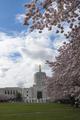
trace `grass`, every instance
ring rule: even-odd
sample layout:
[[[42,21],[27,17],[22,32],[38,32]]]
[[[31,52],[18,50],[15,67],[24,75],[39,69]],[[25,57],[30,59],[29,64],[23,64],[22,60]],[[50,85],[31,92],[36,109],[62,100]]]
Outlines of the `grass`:
[[[2,103],[4,104],[0,104],[0,120],[80,120],[80,111],[79,107],[78,109],[70,107],[71,106],[60,104],[53,104],[55,103],[51,104],[53,103],[49,104],[28,104],[12,103],[14,104],[6,103]]]

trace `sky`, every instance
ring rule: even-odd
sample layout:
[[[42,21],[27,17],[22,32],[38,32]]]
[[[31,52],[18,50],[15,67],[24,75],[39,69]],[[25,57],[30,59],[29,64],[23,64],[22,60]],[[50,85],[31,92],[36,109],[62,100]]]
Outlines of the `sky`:
[[[39,70],[38,69],[39,64],[43,65],[42,66],[42,71],[45,71],[48,76],[51,76],[51,70],[47,64],[45,64],[46,60],[55,61],[55,56],[59,55],[58,54],[58,48],[63,45],[64,40],[65,41],[64,37],[59,34],[56,37],[55,30],[49,31],[46,29],[45,28],[41,34],[36,31],[29,33],[27,29],[28,28],[23,25],[23,19],[25,11],[24,6],[25,3],[30,1],[28,0],[0,0],[0,87],[29,87],[33,85],[34,83],[34,73]]]
[[[23,25],[18,23],[15,18],[16,18],[17,13],[18,14],[22,14],[21,13],[25,12],[24,5],[28,0],[0,0],[0,30],[1,28],[4,32],[5,30],[9,32],[14,31],[19,31],[19,33],[22,29],[26,29]]]

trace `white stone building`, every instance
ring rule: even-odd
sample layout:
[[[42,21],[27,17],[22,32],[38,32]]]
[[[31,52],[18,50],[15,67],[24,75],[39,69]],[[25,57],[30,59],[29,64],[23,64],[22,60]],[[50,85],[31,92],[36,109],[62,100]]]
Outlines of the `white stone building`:
[[[28,88],[24,88],[14,87],[0,88],[0,100],[2,95],[3,97],[4,95],[3,100],[5,98],[10,99],[14,99],[16,97],[16,93],[21,93],[22,95],[23,101],[26,102],[30,103],[35,102],[33,103],[40,102],[46,102],[48,100],[47,91],[47,86],[46,82],[47,84],[46,73],[41,71],[41,66],[39,66],[39,71],[34,74],[34,83],[35,83],[32,87]]]

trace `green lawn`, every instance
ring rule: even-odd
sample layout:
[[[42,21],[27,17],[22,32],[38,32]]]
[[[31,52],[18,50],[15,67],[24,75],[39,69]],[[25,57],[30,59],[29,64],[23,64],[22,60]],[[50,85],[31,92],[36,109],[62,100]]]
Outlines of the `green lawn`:
[[[21,103],[15,104],[7,104],[5,103],[1,104],[0,102],[0,120],[80,120],[80,109],[73,108],[67,105],[57,104],[51,104],[53,103],[49,104],[19,104]]]

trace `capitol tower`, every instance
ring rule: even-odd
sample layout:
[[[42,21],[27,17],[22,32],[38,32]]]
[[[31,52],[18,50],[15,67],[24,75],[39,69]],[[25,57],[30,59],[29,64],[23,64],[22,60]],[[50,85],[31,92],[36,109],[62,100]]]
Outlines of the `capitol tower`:
[[[34,94],[35,98],[39,101],[46,101],[47,97],[47,93],[46,80],[46,73],[44,72],[42,72],[41,67],[41,65],[39,65],[39,71],[34,74],[34,83],[35,81],[34,90]]]

